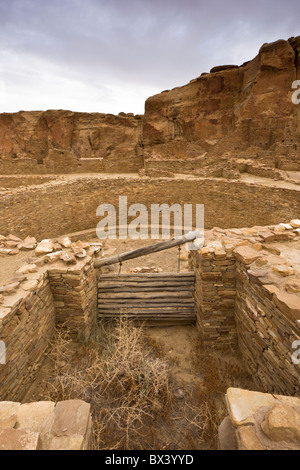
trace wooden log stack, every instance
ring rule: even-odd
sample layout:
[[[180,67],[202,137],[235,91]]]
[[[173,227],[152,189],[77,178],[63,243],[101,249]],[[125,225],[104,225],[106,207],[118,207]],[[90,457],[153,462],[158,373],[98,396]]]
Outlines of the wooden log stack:
[[[194,323],[196,318],[195,314],[194,293],[195,274],[193,272],[183,273],[175,273],[143,273],[112,275],[111,274],[101,275],[98,285],[98,318],[115,318],[123,315],[140,322],[144,322],[148,324],[163,323],[167,325],[190,324]]]

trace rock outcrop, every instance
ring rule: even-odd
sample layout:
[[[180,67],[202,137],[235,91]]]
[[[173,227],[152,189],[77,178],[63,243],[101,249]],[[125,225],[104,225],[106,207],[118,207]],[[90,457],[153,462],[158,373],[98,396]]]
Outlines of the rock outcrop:
[[[256,159],[270,167],[298,171],[300,167],[297,155],[299,150],[300,106],[292,103],[292,83],[299,78],[299,60],[300,36],[286,41],[282,40],[262,46],[257,57],[239,67],[227,66],[212,69],[210,74],[203,74],[188,84],[149,98],[146,102],[145,115],[143,119],[143,139],[146,160],[170,160],[178,158],[184,161],[195,159],[195,169],[218,163],[221,159],[225,162],[241,158]]]
[[[12,173],[20,166],[20,171],[36,173],[45,169],[51,173],[93,172],[114,171],[136,172],[141,166],[141,157],[137,150],[137,134],[140,120],[139,116],[130,116],[123,114],[118,116],[96,113],[91,114],[57,110],[26,112],[0,114],[0,168],[10,168]]]
[[[94,113],[76,113],[68,111],[24,112],[0,115],[0,173],[129,172],[136,172],[142,169],[181,172],[204,172],[211,167],[216,174],[210,176],[236,177],[238,171],[247,171],[247,165],[258,163],[266,168],[290,171],[300,171],[298,156],[300,141],[300,105],[292,103],[293,82],[300,78],[300,36],[263,45],[254,59],[239,66],[230,65],[214,67],[210,73],[204,73],[186,85],[151,97],[146,101],[144,117],[121,113],[117,116]]]

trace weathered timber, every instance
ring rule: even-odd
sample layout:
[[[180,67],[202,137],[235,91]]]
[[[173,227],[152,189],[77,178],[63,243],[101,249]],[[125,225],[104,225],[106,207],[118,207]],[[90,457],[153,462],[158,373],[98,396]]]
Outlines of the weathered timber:
[[[108,318],[113,319],[121,316],[125,316],[136,321],[145,322],[148,324],[155,322],[171,325],[176,324],[193,324],[195,321],[194,285],[195,279],[194,273],[133,273],[135,274],[111,275],[101,276],[98,282],[98,312],[99,318]]]
[[[176,239],[172,239],[164,242],[158,243],[127,252],[126,252],[106,258],[95,260],[94,265],[95,268],[99,268],[105,266],[111,265],[112,264],[121,263],[125,261],[161,251],[185,244],[194,241],[197,237],[197,232],[191,232],[185,236],[181,238]]]
[[[100,294],[105,293],[113,293],[140,292],[152,292],[154,291],[153,287],[147,286],[149,287],[133,287],[132,288],[124,287],[99,288],[98,291]],[[167,286],[163,287],[155,287],[155,292],[168,292],[177,291],[175,292],[188,291],[193,292],[194,290],[193,286],[176,287],[172,287]]]
[[[180,273],[168,272],[164,272],[162,273],[132,273],[110,274],[101,274],[101,281],[112,280],[131,280],[131,279],[136,281],[140,278],[141,282],[142,281],[148,278],[152,279],[152,278],[164,280],[176,280],[176,279],[180,280],[184,280],[184,278],[191,278],[195,279],[195,272],[184,272]]]
[[[193,298],[191,293],[187,291],[178,292],[178,291],[167,292],[165,291],[161,292],[154,291],[150,292],[135,292],[113,293],[104,293],[98,296],[101,299],[107,300],[112,299],[139,299],[143,300],[160,299],[172,299]]]

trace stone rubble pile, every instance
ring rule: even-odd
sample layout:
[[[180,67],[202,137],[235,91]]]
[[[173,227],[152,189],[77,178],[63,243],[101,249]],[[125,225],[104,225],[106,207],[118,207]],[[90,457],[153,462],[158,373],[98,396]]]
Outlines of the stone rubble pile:
[[[45,239],[38,243],[34,237],[26,237],[23,241],[19,238],[12,235],[5,237],[0,234],[0,256],[17,255],[21,250],[28,251],[35,250],[31,258],[28,258],[27,262],[18,269],[13,277],[9,279],[4,285],[0,286],[0,305],[3,304],[5,296],[12,295],[24,282],[28,280],[28,274],[37,273],[40,267],[50,264],[58,263],[61,267],[65,265],[75,266],[83,259],[87,260],[92,256],[96,258],[103,255],[102,245],[101,241],[92,243],[79,241],[74,242],[68,237],[64,237],[56,241],[49,239]],[[33,283],[27,285],[27,290],[32,290],[29,288],[34,287]]]
[[[11,234],[7,236],[0,235],[0,255],[16,255],[20,253],[20,251],[28,251],[35,250],[35,256],[49,255],[44,262],[54,262],[60,259],[64,261],[68,264],[76,264],[76,258],[82,258],[93,252],[98,255],[102,250],[102,242],[91,243],[78,241],[74,242],[73,243],[69,237],[64,237],[55,242],[50,239],[45,239],[38,243],[36,239],[33,237],[28,236],[23,240]],[[63,256],[66,254],[65,250],[69,250],[67,252],[70,258]]]

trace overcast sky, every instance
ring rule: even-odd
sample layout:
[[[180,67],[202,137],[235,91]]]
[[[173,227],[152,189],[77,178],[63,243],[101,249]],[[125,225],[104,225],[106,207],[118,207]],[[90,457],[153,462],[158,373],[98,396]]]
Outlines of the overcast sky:
[[[255,57],[260,47],[264,43],[300,35],[300,0],[90,0],[0,0],[0,112],[12,112],[24,110],[68,109],[79,111],[113,113],[126,112],[143,113],[146,98],[161,91],[185,84],[215,66],[227,64],[240,64]]]

